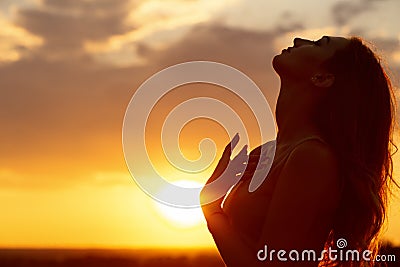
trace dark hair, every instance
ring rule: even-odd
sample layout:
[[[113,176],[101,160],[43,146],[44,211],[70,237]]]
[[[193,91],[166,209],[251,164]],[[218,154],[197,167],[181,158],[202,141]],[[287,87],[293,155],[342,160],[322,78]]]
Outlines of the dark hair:
[[[334,56],[324,63],[323,67],[335,75],[335,82],[328,90],[316,113],[315,119],[326,140],[334,149],[339,161],[341,178],[342,178],[341,199],[326,246],[335,246],[337,240],[343,238],[347,240],[348,244],[345,249],[355,249],[360,252],[368,249],[376,253],[378,248],[378,236],[386,217],[387,197],[392,182],[397,185],[392,176],[393,167],[392,158],[393,153],[397,148],[393,142],[392,135],[394,127],[394,114],[395,110],[393,92],[389,78],[383,69],[379,58],[358,38],[352,37],[346,47],[335,52]],[[333,265],[338,264],[351,266],[372,265],[372,262],[334,262],[326,260],[327,265]]]

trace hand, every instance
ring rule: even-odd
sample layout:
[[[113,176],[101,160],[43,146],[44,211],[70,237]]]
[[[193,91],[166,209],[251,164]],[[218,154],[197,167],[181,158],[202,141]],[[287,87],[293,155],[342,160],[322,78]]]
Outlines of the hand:
[[[230,160],[232,151],[239,141],[239,136],[237,133],[230,143],[226,146],[221,158],[216,168],[211,176],[206,183],[200,194],[200,199],[203,211],[206,217],[206,218],[213,213],[222,212],[221,204],[228,190],[239,181],[243,174],[249,157],[247,154],[247,146],[246,144],[234,159]],[[218,187],[214,184],[210,185],[214,181],[218,182]]]
[[[272,160],[274,156],[275,153],[274,153],[276,145],[275,146],[275,141],[270,141],[262,145],[261,145],[256,148],[250,152],[249,157],[249,158],[245,172],[241,180],[247,180],[253,178],[256,172],[261,171],[262,171],[267,168],[270,168],[272,164]],[[260,153],[262,152],[263,154]]]

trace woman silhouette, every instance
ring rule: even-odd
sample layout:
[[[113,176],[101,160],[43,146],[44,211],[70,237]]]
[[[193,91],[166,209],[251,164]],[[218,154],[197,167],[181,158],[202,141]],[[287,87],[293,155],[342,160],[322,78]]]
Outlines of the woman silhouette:
[[[227,146],[208,184],[221,176],[229,163],[242,163],[248,156],[248,165],[240,181],[231,190],[221,207],[223,197],[211,203],[203,203],[202,208],[210,231],[226,266],[356,266],[373,265],[371,260],[377,251],[378,237],[386,212],[386,197],[392,177],[392,135],[394,116],[393,94],[389,80],[376,56],[360,39],[324,36],[317,41],[295,38],[293,47],[284,50],[273,59],[273,66],[282,81],[276,109],[276,118],[278,129],[275,158],[267,178],[255,192],[248,192],[248,186],[260,157],[260,146],[248,155],[244,149],[235,159],[230,160],[232,146],[237,143],[238,136]],[[200,193],[203,201],[209,192],[205,189]]]

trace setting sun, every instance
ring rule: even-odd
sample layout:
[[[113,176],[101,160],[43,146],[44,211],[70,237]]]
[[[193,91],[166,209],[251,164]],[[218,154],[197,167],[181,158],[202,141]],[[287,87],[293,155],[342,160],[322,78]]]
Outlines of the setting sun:
[[[176,227],[183,228],[187,228],[196,226],[204,222],[204,218],[200,207],[194,208],[182,208],[169,206],[155,201],[155,203],[157,210],[161,216],[165,219],[172,225]],[[173,182],[173,184],[184,187],[194,188],[203,186],[198,182],[187,180],[181,180],[179,181]]]

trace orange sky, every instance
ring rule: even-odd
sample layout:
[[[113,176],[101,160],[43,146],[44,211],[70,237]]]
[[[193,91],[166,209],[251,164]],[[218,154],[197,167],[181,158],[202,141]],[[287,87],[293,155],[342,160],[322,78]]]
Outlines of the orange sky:
[[[0,123],[2,127],[0,134],[0,247],[171,247],[214,246],[204,222],[192,227],[179,227],[159,211],[153,200],[141,191],[130,176],[123,158],[121,135],[124,112],[134,92],[148,77],[167,66],[191,60],[208,60],[228,64],[244,72],[258,84],[273,110],[278,92],[278,80],[271,67],[271,58],[284,47],[290,46],[294,36],[317,38],[323,35],[361,35],[375,44],[385,58],[398,93],[398,75],[400,68],[400,50],[397,12],[400,8],[399,1],[385,1],[384,5],[371,1],[344,4],[335,0],[319,2],[303,1],[301,7],[289,1],[224,1],[205,0],[201,1],[131,1],[117,0],[83,1],[18,0],[0,2]],[[156,122],[162,120],[163,112],[185,98],[203,95],[224,99],[245,118],[250,118],[249,113],[236,100],[226,99],[226,91],[218,91],[213,86],[194,85],[173,92],[163,100],[165,105],[152,115]],[[193,129],[189,126],[182,131],[182,150],[189,158],[198,156],[197,145],[199,139],[210,136],[215,140],[219,153],[228,140],[218,125],[198,121]],[[386,238],[400,245],[400,199],[392,204]],[[400,174],[400,153],[394,159],[396,171]],[[198,177],[197,181],[204,182],[212,167]],[[155,153],[160,147],[155,130],[154,148]],[[255,128],[250,119],[249,128]],[[313,10],[321,10],[318,15]]]

